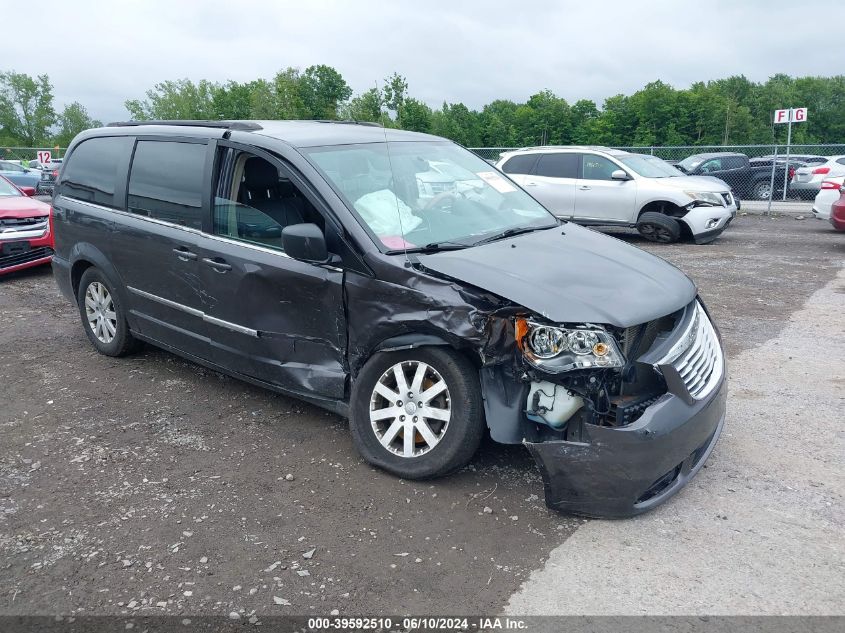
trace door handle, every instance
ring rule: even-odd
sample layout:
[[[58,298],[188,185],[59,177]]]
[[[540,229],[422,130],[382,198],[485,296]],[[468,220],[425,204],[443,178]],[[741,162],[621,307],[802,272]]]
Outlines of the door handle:
[[[232,269],[232,266],[224,261],[219,261],[214,259],[208,258],[203,258],[202,262],[210,266],[218,272],[224,273]]]
[[[591,187],[586,185],[582,185],[577,188],[580,190],[591,190]]]
[[[197,260],[197,254],[192,252],[185,247],[178,247],[173,249],[172,249],[174,254],[182,261]]]
[[[525,186],[531,186],[529,187],[537,186],[537,183],[532,181],[528,182],[525,182]]]

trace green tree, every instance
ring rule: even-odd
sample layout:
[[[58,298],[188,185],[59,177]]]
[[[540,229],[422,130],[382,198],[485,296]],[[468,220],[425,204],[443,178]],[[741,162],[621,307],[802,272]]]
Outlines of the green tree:
[[[553,144],[557,145],[571,143],[572,126],[570,108],[566,100],[558,97],[549,90],[545,90],[530,96],[526,104],[529,113],[523,113],[520,126],[520,134],[526,144],[531,145]]]
[[[206,80],[201,80],[195,85],[189,78],[175,81],[164,81],[146,92],[146,100],[130,100],[125,102],[125,106],[133,119],[141,120],[162,119],[197,119],[202,120],[217,119],[213,103],[215,91],[219,89],[218,85]]]
[[[384,80],[383,97],[383,102],[387,109],[397,114],[397,116],[408,95],[408,84],[406,78],[394,72],[392,75]]]
[[[571,109],[572,131],[572,142],[579,144],[589,144],[593,142],[594,128],[595,122],[601,114],[593,101],[583,99],[576,102]]]
[[[300,95],[308,118],[321,119],[337,119],[340,105],[352,96],[352,91],[340,73],[335,69],[325,65],[318,65],[307,68],[300,79]]]
[[[239,83],[232,80],[223,85],[214,85],[211,90],[211,107],[214,119],[229,120],[248,119],[252,117],[252,100],[253,88],[252,83]]]
[[[0,136],[15,140],[27,146],[40,146],[48,142],[51,135],[50,128],[56,121],[56,114],[53,105],[52,87],[47,74],[33,78],[26,74],[10,71],[0,73]]]
[[[85,107],[76,101],[64,107],[58,118],[58,130],[53,141],[56,145],[67,147],[72,139],[81,132],[87,129],[102,126],[101,122],[90,117]]]
[[[432,113],[431,122],[431,130],[433,134],[449,138],[467,147],[479,147],[481,137],[478,113],[470,110],[462,103],[448,104],[444,102],[441,109]]]
[[[341,119],[357,121],[378,122],[383,121],[381,96],[376,88],[371,89],[353,98],[347,103],[342,106],[340,110]]]
[[[306,98],[305,93],[313,89],[313,82],[306,88],[304,79],[298,68],[289,67],[275,74],[273,82],[273,90],[274,116],[262,118],[293,119],[318,118],[306,105]]]
[[[425,103],[413,98],[406,98],[399,107],[397,122],[402,129],[419,132],[430,132],[432,124],[432,110]]]

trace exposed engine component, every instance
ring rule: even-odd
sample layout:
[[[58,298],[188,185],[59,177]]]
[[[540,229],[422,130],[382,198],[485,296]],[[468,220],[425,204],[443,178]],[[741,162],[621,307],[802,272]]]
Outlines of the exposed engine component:
[[[579,410],[584,404],[582,398],[574,394],[563,386],[545,381],[532,381],[526,401],[526,414],[529,419],[535,422],[545,424],[555,429],[562,429],[575,412]]]

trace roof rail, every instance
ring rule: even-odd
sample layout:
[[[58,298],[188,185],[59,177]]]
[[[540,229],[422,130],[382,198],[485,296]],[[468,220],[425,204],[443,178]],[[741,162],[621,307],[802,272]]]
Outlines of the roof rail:
[[[542,145],[538,146],[529,146],[523,147],[518,151],[527,150],[552,149],[587,149],[601,151],[606,151],[615,149],[606,146],[594,145]]]
[[[141,126],[152,125],[165,126],[206,127],[233,130],[250,131],[263,130],[262,126],[257,123],[248,121],[222,121],[200,120],[131,120],[133,121],[115,122],[108,123],[106,127],[118,127]]]
[[[314,122],[340,124],[359,125],[373,127],[384,127],[383,124],[376,122],[363,121],[351,120],[352,119],[344,120],[327,120],[313,120]]]

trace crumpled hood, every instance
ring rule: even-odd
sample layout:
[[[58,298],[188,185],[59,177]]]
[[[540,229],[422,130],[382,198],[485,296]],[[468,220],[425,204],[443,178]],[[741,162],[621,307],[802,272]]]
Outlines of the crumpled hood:
[[[683,272],[665,261],[620,240],[568,223],[555,228],[526,234],[476,247],[419,256],[419,261],[426,269],[472,285],[505,298],[557,323],[596,323],[624,327],[640,324],[674,312],[691,302],[696,295],[696,286]]]
[[[683,190],[687,190],[699,192],[726,192],[731,190],[730,186],[720,179],[712,176],[676,176],[672,177],[657,179],[660,183]]]

